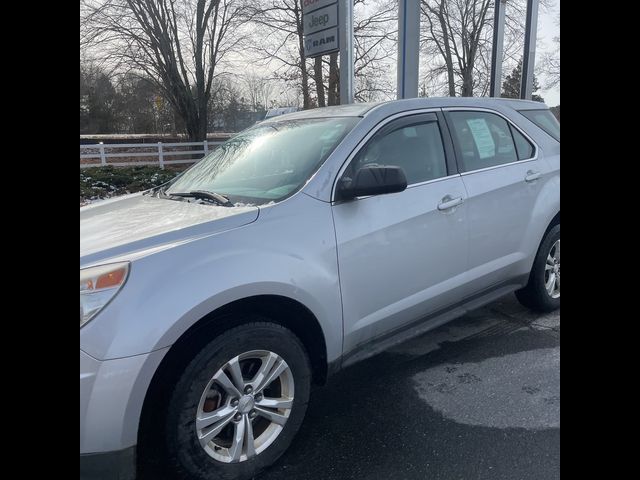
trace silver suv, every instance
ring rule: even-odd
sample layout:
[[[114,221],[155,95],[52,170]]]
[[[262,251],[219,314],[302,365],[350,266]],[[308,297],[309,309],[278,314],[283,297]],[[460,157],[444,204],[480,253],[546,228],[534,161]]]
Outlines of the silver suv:
[[[560,307],[560,158],[559,125],[544,103],[500,99],[442,98],[359,104],[297,112],[270,119],[237,135],[163,187],[86,206],[80,209],[80,435],[81,475],[86,478],[133,478],[138,460],[153,457],[180,479],[247,479],[275,461],[288,448],[303,420],[312,384],[323,384],[334,372],[515,290],[522,304],[544,312]]]

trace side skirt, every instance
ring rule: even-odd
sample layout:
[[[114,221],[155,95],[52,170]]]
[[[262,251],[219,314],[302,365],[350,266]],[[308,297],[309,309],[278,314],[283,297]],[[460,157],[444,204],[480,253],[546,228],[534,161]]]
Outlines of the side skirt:
[[[406,341],[427,332],[464,315],[468,312],[479,308],[523,287],[528,282],[528,275],[495,285],[482,292],[469,297],[461,301],[401,327],[395,330],[377,337],[370,341],[360,345],[343,355],[340,368],[344,368],[359,362]],[[339,369],[335,365],[330,373],[334,373]]]

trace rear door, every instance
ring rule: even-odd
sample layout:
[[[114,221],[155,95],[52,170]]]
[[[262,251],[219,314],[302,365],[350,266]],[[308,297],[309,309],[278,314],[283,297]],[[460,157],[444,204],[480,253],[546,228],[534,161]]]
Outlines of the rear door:
[[[470,283],[467,295],[474,294],[528,273],[528,265],[531,254],[525,247],[525,236],[544,177],[549,174],[549,169],[533,141],[501,114],[488,110],[451,108],[444,111],[452,136],[463,181],[468,195],[469,253],[468,276]]]
[[[460,176],[455,169],[451,142],[442,114],[438,112],[408,115],[390,121],[375,132],[349,162],[347,168],[339,177],[353,175],[357,169],[367,164],[394,165],[402,167],[407,177],[408,187],[404,192],[358,198],[353,200],[334,203],[332,207],[336,234],[344,319],[344,353],[375,338],[385,335],[458,300],[464,280],[467,260],[466,192]]]

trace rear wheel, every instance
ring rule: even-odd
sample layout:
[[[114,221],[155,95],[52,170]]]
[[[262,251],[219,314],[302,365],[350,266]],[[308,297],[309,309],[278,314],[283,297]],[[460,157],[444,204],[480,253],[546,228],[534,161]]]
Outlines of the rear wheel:
[[[179,477],[197,480],[238,480],[249,479],[274,462],[287,449],[303,420],[309,396],[311,373],[308,357],[302,344],[292,332],[282,326],[265,322],[255,322],[231,329],[207,344],[190,362],[176,385],[170,400],[167,418],[166,441],[170,463]]]
[[[544,312],[552,311],[560,307],[560,225],[558,224],[549,230],[543,240],[540,246],[530,274],[528,283],[523,289],[516,291],[516,295],[520,303],[531,309]]]

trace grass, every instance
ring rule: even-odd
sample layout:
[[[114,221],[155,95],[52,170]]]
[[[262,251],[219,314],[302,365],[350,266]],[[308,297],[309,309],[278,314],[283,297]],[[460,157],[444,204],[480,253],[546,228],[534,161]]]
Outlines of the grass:
[[[107,167],[93,167],[80,170],[80,202],[81,206],[93,201],[145,190],[162,184],[172,179],[185,168],[167,168],[163,170],[158,167],[151,166],[119,167],[105,166]]]

